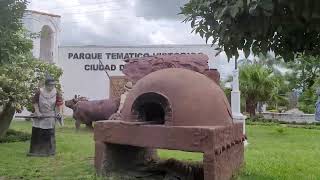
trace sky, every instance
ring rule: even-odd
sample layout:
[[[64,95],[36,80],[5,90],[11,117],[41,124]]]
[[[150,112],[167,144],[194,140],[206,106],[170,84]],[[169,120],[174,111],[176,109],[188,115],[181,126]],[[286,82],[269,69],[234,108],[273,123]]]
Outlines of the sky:
[[[184,5],[189,0],[29,0],[28,9],[61,15],[61,27],[60,44],[63,46],[74,45],[78,46],[85,45],[102,45],[106,46],[119,45],[148,45],[171,44],[205,44],[205,40],[201,38],[198,34],[191,33],[191,28],[190,23],[183,23],[184,16],[178,14],[180,11],[180,7]],[[225,77],[231,74],[233,65],[228,63],[226,60],[219,70]]]
[[[178,15],[181,6],[183,6],[188,0],[30,0],[28,9],[47,12],[55,14],[61,15],[62,30],[61,35],[61,45],[134,45],[167,44],[203,44],[206,42],[198,35],[192,34],[190,25],[182,22],[184,18],[182,15]]]

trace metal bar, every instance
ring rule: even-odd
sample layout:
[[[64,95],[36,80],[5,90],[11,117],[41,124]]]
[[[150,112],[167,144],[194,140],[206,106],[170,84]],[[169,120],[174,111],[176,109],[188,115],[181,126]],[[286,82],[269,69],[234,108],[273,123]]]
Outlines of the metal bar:
[[[34,119],[49,118],[55,118],[56,122],[57,120],[62,127],[63,125],[62,118],[58,116],[15,116],[15,118],[29,118]]]
[[[15,116],[15,118],[57,118],[57,116]]]
[[[109,73],[108,74],[107,70],[104,69],[104,70],[107,75],[109,79],[110,81],[111,79]],[[100,58],[99,61],[100,65],[103,65],[105,67]]]

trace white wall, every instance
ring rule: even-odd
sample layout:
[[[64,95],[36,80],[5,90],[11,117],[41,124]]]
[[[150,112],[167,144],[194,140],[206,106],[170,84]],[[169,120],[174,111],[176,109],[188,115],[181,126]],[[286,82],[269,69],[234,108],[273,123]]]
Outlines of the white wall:
[[[222,76],[225,77],[225,72],[231,72],[233,65],[227,63],[226,56],[222,54],[216,57],[214,48],[209,45],[164,45],[123,47],[114,47],[86,46],[81,46],[77,47],[71,46],[59,47],[59,34],[61,30],[60,20],[60,16],[34,11],[27,11],[24,16],[23,21],[25,28],[31,32],[39,34],[44,26],[48,26],[53,32],[52,50],[53,56],[53,62],[63,69],[64,73],[61,79],[64,99],[72,99],[76,93],[77,94],[87,97],[92,100],[109,98],[109,79],[104,71],[100,71],[84,70],[89,65],[98,65],[99,61],[96,59],[80,59],[73,56],[69,58],[69,53],[80,55],[79,53],[100,53],[102,63],[109,66],[114,65],[117,69],[109,72],[111,76],[119,76],[123,75],[119,68],[124,63],[122,59],[112,57],[112,53],[140,53],[144,54],[147,53],[151,55],[154,53],[203,53],[209,56],[209,67],[212,69],[218,69]],[[40,58],[40,37],[33,40],[33,54],[36,58]],[[66,108],[66,114],[71,114],[70,110]],[[109,58],[106,53],[110,53]]]
[[[52,41],[50,45],[52,54],[52,58],[50,57],[51,58],[53,63],[57,63],[58,59],[58,48],[60,44],[59,41],[59,35],[61,31],[61,23],[60,19],[61,17],[57,15],[49,14],[35,11],[27,10],[24,15],[23,19],[22,20],[24,26],[29,32],[38,34],[37,38],[33,39],[33,48],[32,52],[34,57],[36,58],[40,58],[40,40],[41,42],[40,35],[41,31],[44,26],[48,26],[52,32],[51,37],[52,35]],[[19,114],[22,115],[28,115],[31,113],[26,110]]]
[[[109,80],[106,74],[103,70],[93,71],[95,70],[84,70],[89,65],[98,65],[100,60],[87,58],[80,58],[80,53],[94,54],[98,53],[101,57],[101,60],[104,65],[115,65],[116,70],[112,71],[108,71],[111,76],[119,76],[123,75],[119,69],[120,65],[124,65],[123,59],[117,59],[115,54],[112,58],[112,53],[123,53],[124,56],[127,53],[141,53],[140,55],[147,53],[152,56],[155,53],[203,53],[209,56],[209,67],[212,69],[221,69],[221,66],[226,64],[227,61],[224,55],[215,57],[216,52],[213,47],[206,45],[166,45],[160,46],[145,46],[123,47],[107,47],[89,46],[77,47],[67,46],[59,48],[59,59],[57,64],[62,68],[64,72],[61,80],[64,98],[65,99],[72,99],[75,94],[88,97],[90,100],[105,99],[109,97]],[[70,110],[66,109],[66,114],[70,114]],[[234,67],[230,63],[230,68]]]
[[[59,35],[61,30],[60,25],[61,27],[60,16],[54,15],[33,11],[26,11],[23,18],[23,23],[25,28],[29,31],[33,33],[40,33],[41,31],[44,26],[49,26],[52,31],[53,35],[53,40],[52,45],[53,61],[55,64],[58,60],[58,48],[60,44],[59,41]],[[34,57],[39,58],[40,56],[40,37],[37,37],[39,38],[33,39],[33,53]]]
[[[315,121],[315,115],[313,114],[300,114],[282,113],[278,113],[264,112],[266,113],[262,113],[262,114],[265,119],[269,119],[278,120],[283,122],[287,122],[291,123],[295,122],[298,123],[314,123],[318,121]]]

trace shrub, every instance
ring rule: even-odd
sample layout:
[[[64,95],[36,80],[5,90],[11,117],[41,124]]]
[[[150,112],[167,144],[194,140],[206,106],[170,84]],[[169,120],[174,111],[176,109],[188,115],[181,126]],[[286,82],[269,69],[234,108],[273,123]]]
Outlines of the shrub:
[[[274,109],[270,109],[272,110],[268,110],[269,112],[278,113],[278,110]]]
[[[280,127],[276,128],[276,130],[279,134],[283,134],[285,130],[284,129],[283,127]]]
[[[27,141],[31,139],[31,134],[29,133],[22,132],[9,129],[6,134],[5,136],[1,137],[0,138],[0,143],[5,143],[16,142]]]

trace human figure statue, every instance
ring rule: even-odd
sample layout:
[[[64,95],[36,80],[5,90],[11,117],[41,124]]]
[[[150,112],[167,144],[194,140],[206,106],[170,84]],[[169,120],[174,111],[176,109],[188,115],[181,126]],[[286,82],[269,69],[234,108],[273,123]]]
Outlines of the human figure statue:
[[[320,121],[320,88],[318,88],[316,93],[318,97],[318,99],[315,105],[316,109],[315,115],[315,119],[316,121]]]
[[[124,87],[125,91],[120,97],[120,102],[119,109],[118,107],[117,113],[121,113],[121,111],[123,107],[124,103],[129,92],[132,88],[133,84],[132,86],[132,81],[131,83],[130,81],[126,83]]]
[[[30,148],[28,156],[55,156],[55,125],[56,117],[62,118],[61,113],[62,115],[62,110],[63,100],[61,94],[57,91],[55,87],[56,83],[55,81],[51,76],[47,75],[45,81],[44,87],[40,88],[35,94],[33,98],[33,105],[35,110],[35,114],[38,118],[33,119],[32,130],[32,134]]]
[[[133,86],[132,81],[131,83],[130,81],[126,83],[124,87],[125,91],[120,97],[120,102],[119,107],[116,113],[112,114],[109,118],[109,120],[121,120],[121,110],[123,109],[124,103],[128,94],[132,88]]]

